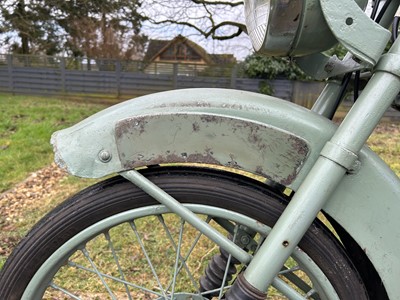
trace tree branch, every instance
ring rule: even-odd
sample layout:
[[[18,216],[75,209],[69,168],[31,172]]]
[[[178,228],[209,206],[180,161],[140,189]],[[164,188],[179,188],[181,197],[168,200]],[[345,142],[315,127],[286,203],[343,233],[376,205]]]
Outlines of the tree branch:
[[[231,39],[238,36],[242,33],[247,33],[247,29],[245,24],[240,23],[232,21],[225,21],[213,26],[210,30],[203,30],[197,26],[189,22],[181,21],[169,20],[155,21],[149,19],[148,21],[155,25],[168,24],[180,25],[189,27],[194,29],[206,38],[210,37],[215,40],[226,40]],[[236,32],[228,35],[217,35],[215,31],[225,26],[229,26],[238,28]]]
[[[190,0],[194,3],[198,4],[213,5],[224,5],[234,7],[239,6],[244,4],[244,2],[242,1],[237,2],[223,1],[216,1],[198,0]]]

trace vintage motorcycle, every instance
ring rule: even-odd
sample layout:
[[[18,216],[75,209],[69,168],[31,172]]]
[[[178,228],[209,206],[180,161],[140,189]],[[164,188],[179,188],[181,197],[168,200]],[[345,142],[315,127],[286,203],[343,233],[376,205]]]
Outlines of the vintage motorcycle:
[[[72,127],[55,133],[52,138],[57,163],[73,175],[90,178],[119,174],[84,190],[62,204],[40,221],[14,251],[3,268],[0,279],[0,299],[252,299],[400,299],[400,179],[364,144],[400,91],[400,42],[397,38],[400,0],[375,1],[371,19],[365,14],[366,0],[245,0],[245,12],[249,35],[256,50],[267,55],[291,56],[309,74],[319,79],[328,79],[326,86],[311,110],[268,96],[240,91],[216,89],[177,90],[146,96],[119,104],[94,115]],[[344,91],[354,72],[371,72],[372,76],[339,127],[330,121],[344,95]],[[322,53],[339,41],[350,52],[342,59]],[[394,43],[385,51],[391,36],[391,24]]]

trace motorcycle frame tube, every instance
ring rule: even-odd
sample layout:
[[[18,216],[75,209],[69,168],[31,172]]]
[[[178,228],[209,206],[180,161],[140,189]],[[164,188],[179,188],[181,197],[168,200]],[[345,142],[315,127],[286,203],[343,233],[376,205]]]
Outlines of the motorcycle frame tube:
[[[393,21],[393,17],[398,9],[400,4],[400,1],[398,0],[392,0],[382,18],[379,23],[382,27],[387,28],[389,28]]]
[[[340,94],[342,87],[339,81],[334,80],[328,82],[318,98],[311,109],[313,111],[329,119],[332,119],[337,110],[338,104],[338,98]]]
[[[274,278],[299,242],[319,212],[323,207],[346,173],[350,171],[362,147],[384,114],[400,91],[400,78],[395,74],[380,71],[375,73],[355,104],[321,153],[320,157],[298,190],[261,247],[245,271],[244,276],[251,285],[261,291],[266,291]],[[400,43],[398,39],[391,48],[390,53],[398,54],[392,58],[397,60],[400,54]],[[327,149],[328,144],[332,151]]]
[[[198,218],[195,213],[192,212],[176,200],[143,176],[136,169],[120,173],[125,178],[130,181],[169,209],[177,214],[212,240],[217,244],[225,249],[241,262],[246,263],[250,262],[252,256],[224,236],[204,221]]]
[[[197,217],[195,213],[180,203],[145,177],[135,170],[125,171],[119,174],[128,180],[158,201],[171,211],[179,215],[183,219],[196,228],[234,257],[243,263],[248,264],[253,257],[225,236],[220,233],[208,224]],[[274,277],[271,283],[274,287],[279,288],[280,291],[291,299],[303,299],[303,297],[278,277]]]

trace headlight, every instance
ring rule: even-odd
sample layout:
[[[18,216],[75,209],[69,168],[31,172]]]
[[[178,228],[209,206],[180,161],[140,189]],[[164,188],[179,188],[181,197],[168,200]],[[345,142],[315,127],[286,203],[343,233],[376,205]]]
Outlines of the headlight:
[[[301,56],[323,51],[332,47],[337,42],[329,28],[322,13],[319,0],[245,0],[245,11],[246,23],[249,35],[252,41],[254,49],[259,52],[274,56]],[[360,7],[365,7],[368,0],[356,0]]]

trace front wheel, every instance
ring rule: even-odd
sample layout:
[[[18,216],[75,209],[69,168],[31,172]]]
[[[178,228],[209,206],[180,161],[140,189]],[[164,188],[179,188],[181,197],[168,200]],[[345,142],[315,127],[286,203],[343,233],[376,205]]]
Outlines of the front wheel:
[[[13,252],[0,274],[0,299],[206,299],[222,299],[236,277],[245,267],[191,226],[129,182],[118,176],[90,187],[73,197],[43,218]],[[174,168],[151,168],[143,171],[144,175],[206,221],[251,253],[255,253],[286,206],[287,199],[268,190],[265,185],[247,178],[213,170]],[[364,287],[356,271],[338,241],[320,222],[315,221],[277,277],[278,284],[269,288],[268,299],[367,299]]]

